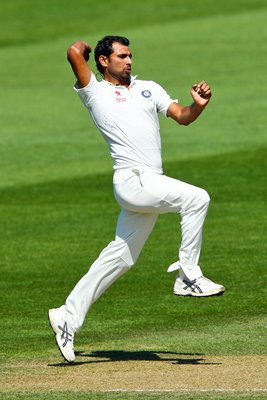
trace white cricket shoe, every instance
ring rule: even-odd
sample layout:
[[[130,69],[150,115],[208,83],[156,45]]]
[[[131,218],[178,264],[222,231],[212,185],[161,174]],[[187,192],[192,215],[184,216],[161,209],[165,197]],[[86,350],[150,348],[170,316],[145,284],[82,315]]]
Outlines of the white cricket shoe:
[[[74,345],[74,331],[72,330],[67,317],[67,312],[64,305],[59,308],[50,309],[48,315],[49,321],[52,329],[56,337],[56,341],[59,349],[61,353],[65,360],[71,363],[75,361]]]
[[[208,279],[203,276],[190,282],[186,277],[181,277],[178,275],[175,282],[173,291],[175,295],[186,296],[204,297],[222,294],[225,290],[223,286],[215,283]]]

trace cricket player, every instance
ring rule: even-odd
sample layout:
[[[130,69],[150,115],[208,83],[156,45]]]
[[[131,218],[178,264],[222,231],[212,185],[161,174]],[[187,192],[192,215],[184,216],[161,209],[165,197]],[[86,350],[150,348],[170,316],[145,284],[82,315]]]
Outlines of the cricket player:
[[[88,64],[91,48],[86,42],[77,41],[68,48],[67,57],[77,80],[74,88],[109,146],[111,156],[114,161],[114,195],[121,208],[117,224],[115,239],[109,243],[71,292],[62,306],[49,310],[50,324],[56,337],[57,344],[64,358],[69,362],[75,362],[74,335],[81,327],[89,308],[104,292],[114,282],[134,265],[144,245],[154,226],[159,214],[172,212],[181,216],[181,242],[177,261],[169,267],[168,271],[177,271],[173,292],[180,296],[209,296],[222,294],[225,288],[204,277],[199,262],[202,237],[202,229],[210,200],[208,193],[202,189],[164,175],[162,167],[160,131],[158,117],[158,112],[182,125],[188,125],[197,119],[208,104],[211,97],[211,90],[205,80],[191,87],[192,105],[184,106],[173,100],[163,88],[155,82],[140,80],[132,74],[132,56],[127,38],[118,36],[106,36],[98,42],[94,52],[97,69],[102,76],[101,80],[96,79]]]

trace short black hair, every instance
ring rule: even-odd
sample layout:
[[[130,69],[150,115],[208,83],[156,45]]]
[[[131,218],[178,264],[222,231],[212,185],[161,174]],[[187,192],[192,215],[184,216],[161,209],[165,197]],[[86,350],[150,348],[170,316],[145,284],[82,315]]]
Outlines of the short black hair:
[[[108,35],[99,40],[96,46],[94,51],[94,55],[96,63],[96,66],[98,70],[102,75],[103,71],[103,67],[99,61],[100,54],[105,56],[108,57],[113,53],[112,43],[117,42],[123,45],[127,46],[131,43],[128,41],[130,40],[125,37],[119,36]]]

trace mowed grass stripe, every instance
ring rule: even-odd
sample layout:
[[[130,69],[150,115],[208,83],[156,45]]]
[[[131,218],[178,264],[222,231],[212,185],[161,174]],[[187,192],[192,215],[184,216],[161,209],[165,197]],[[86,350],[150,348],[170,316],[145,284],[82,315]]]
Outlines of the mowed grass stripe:
[[[159,393],[155,392],[149,393],[131,393],[127,392],[119,393],[121,392],[110,393],[106,392],[102,393],[92,392],[80,393],[75,390],[75,400],[86,400],[90,399],[97,400],[144,400],[148,399],[159,400],[157,399],[166,400],[195,400],[196,398],[199,400],[261,400],[266,399],[266,393],[262,392],[248,392],[242,393],[238,392],[212,393],[214,392],[206,393],[202,393],[198,391],[194,391],[185,393],[173,393],[163,392]],[[16,400],[21,399],[40,400],[44,400],[48,399],[53,400],[73,400],[73,393],[59,392],[55,393],[41,392],[34,393],[26,392],[28,393],[14,392],[12,393],[4,393],[1,395],[3,400]]]
[[[134,5],[129,1],[120,2],[119,0],[103,0],[95,5],[88,4],[87,0],[80,0],[78,6],[70,0],[65,0],[63,8],[61,3],[49,0],[45,3],[40,0],[14,0],[10,2],[2,2],[0,6],[1,13],[4,17],[2,21],[2,33],[0,43],[0,47],[15,46],[28,43],[43,43],[48,40],[52,40],[65,36],[67,31],[69,35],[93,35],[103,29],[110,32],[121,31],[122,27],[121,21],[126,21],[122,29],[141,29],[148,26],[168,23],[174,21],[179,22],[196,18],[204,18],[208,16],[238,14],[244,12],[250,12],[254,10],[263,10],[267,8],[265,0],[242,0],[218,2],[211,0],[202,0],[201,4],[198,0],[191,0],[187,3],[174,0],[148,0],[144,2],[140,0],[136,0]]]
[[[182,105],[191,102],[189,91],[191,83],[204,78],[212,85],[214,95],[208,108],[197,123],[183,129],[165,118],[161,118],[163,149],[164,160],[189,159],[200,156],[247,149],[266,143],[264,111],[267,105],[261,77],[266,66],[265,49],[267,32],[257,27],[266,25],[266,17],[264,13],[255,11],[251,13],[244,12],[228,16],[218,15],[208,18],[189,20],[161,25],[148,26],[142,30],[128,30],[120,32],[130,36],[134,58],[134,70],[140,78],[153,79],[162,84],[174,98],[178,97]],[[1,187],[57,180],[111,171],[112,166],[107,147],[72,89],[74,81],[70,68],[66,60],[66,47],[75,39],[71,35],[62,39],[40,45],[32,45],[17,47],[16,56],[20,61],[18,67],[13,48],[7,48],[1,51],[2,66],[0,70],[5,77],[5,83],[8,88],[4,95],[1,110],[0,162],[2,174],[0,183]],[[93,43],[100,37],[96,32],[93,36],[83,37]],[[173,57],[167,57],[161,49],[169,48]],[[198,31],[198,41],[195,32],[196,26]],[[157,36],[157,46],[153,45]],[[182,38],[177,45],[177,37]],[[150,56],[146,58],[148,47]],[[161,35],[163,28],[166,35]]]

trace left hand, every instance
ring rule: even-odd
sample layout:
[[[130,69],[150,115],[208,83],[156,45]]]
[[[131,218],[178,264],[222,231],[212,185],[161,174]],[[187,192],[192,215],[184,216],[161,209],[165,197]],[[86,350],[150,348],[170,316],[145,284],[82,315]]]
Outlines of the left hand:
[[[191,89],[191,95],[195,102],[200,105],[203,106],[205,106],[209,101],[212,95],[211,90],[209,86],[205,81],[201,81],[200,83],[196,84],[193,85]]]

